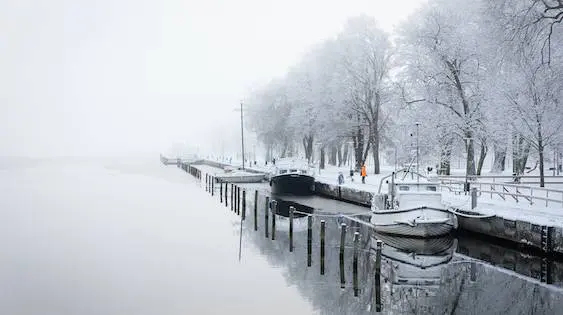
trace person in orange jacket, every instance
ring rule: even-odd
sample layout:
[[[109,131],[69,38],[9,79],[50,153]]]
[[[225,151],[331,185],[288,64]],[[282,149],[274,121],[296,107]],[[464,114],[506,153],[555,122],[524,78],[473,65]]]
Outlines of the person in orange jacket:
[[[365,184],[365,177],[367,176],[367,172],[365,164],[363,164],[361,168],[361,171],[362,183]]]

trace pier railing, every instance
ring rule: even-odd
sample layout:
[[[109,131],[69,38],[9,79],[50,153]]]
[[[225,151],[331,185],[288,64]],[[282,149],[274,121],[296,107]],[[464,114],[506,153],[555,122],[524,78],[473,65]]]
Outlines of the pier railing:
[[[477,182],[481,181],[497,183],[514,184],[539,185],[540,175],[518,175],[517,177],[510,175],[470,175],[469,177],[472,182]],[[546,175],[544,178],[546,184],[554,184],[563,185],[563,176],[557,175],[556,176],[550,175]],[[448,175],[446,176],[438,176],[442,180],[452,180],[465,181],[465,175]]]
[[[538,204],[543,204],[547,207],[551,205],[557,205],[563,207],[563,190],[559,190],[522,185],[499,182],[471,181],[470,183],[472,188],[477,188],[478,196],[488,195],[492,200],[495,195],[505,201],[513,201],[519,203],[527,203],[531,205]],[[464,181],[460,180],[441,178],[441,182],[443,187],[454,193],[463,193]]]

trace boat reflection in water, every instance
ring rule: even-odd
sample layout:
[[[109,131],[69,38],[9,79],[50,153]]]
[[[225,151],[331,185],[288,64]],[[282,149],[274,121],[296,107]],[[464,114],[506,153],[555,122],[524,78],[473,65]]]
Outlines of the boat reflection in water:
[[[392,284],[407,285],[438,285],[440,282],[442,267],[452,260],[457,244],[457,240],[449,235],[437,238],[432,238],[428,239],[393,236],[385,234],[375,233],[372,236],[372,249],[376,247],[375,241],[379,240],[383,241],[382,256],[390,264],[389,269],[389,278]]]

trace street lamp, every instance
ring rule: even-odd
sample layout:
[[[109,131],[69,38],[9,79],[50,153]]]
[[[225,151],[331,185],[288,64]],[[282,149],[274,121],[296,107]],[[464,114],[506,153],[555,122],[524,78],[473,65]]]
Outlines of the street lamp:
[[[244,140],[243,121],[243,103],[241,100],[240,105],[240,114],[241,132],[241,138],[242,156],[242,170],[245,170],[245,159]]]

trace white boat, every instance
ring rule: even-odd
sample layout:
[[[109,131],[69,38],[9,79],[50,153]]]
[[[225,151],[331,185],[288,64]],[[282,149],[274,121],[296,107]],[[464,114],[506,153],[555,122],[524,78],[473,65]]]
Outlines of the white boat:
[[[380,185],[380,190],[384,180],[390,176],[389,188],[387,198],[383,206],[378,207],[374,199],[372,203],[372,213],[371,222],[377,232],[416,237],[434,237],[447,234],[458,227],[457,215],[448,210],[447,206],[442,202],[442,194],[440,190],[440,183],[437,181],[432,181],[421,175],[416,173],[417,179],[411,178],[405,180],[405,176],[398,176],[402,171],[383,178]]]
[[[441,269],[451,261],[457,247],[457,240],[449,235],[444,237],[425,239],[396,236],[375,233],[371,238],[371,246],[373,250],[376,246],[375,241],[379,240],[383,241],[382,253],[382,257],[387,258],[391,268],[388,272],[388,276],[392,284],[399,285],[438,285],[441,280]]]
[[[286,158],[277,160],[269,177],[271,189],[273,194],[311,195],[314,191],[314,186],[315,180],[313,170],[309,165],[307,160],[292,158]]]
[[[237,171],[228,171],[230,172],[225,171],[225,174],[216,174],[215,176],[218,180],[231,183],[261,183],[264,179],[264,174],[260,174],[252,173]]]

